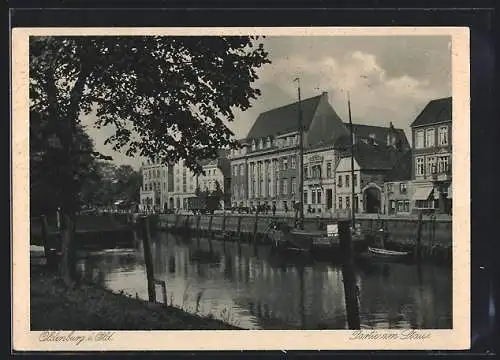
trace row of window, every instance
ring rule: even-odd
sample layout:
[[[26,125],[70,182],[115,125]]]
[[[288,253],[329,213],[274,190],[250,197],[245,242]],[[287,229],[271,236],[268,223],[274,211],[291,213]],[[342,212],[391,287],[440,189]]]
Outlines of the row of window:
[[[160,171],[160,169],[150,169],[148,170],[144,170],[144,179],[147,180],[155,178],[160,178],[163,173],[163,177],[166,177],[166,170]]]
[[[253,179],[250,183],[249,193],[250,197],[270,197],[276,195],[288,195],[290,190],[290,194],[295,194],[297,191],[297,181],[295,177],[288,179],[278,179],[272,184],[270,179],[267,180],[267,185],[261,177],[259,182]],[[244,190],[241,186],[241,196],[244,196]],[[233,189],[237,190],[237,187],[233,187]],[[235,195],[238,196],[237,192]]]
[[[399,185],[399,193],[402,194],[406,193],[407,191],[407,183],[403,182],[400,182]],[[387,191],[390,193],[394,191],[394,183],[387,183]]]
[[[163,190],[166,190],[166,183],[164,182],[162,187],[160,182],[151,182],[149,183],[145,183],[143,187],[144,191],[154,191],[152,190],[158,191],[162,189],[163,186]]]
[[[298,135],[292,135],[292,136],[277,138],[279,139],[274,139],[270,137],[258,139],[259,140],[252,140],[251,147],[252,151],[271,148],[275,146],[280,147],[296,146],[298,143]]]
[[[401,200],[395,201],[397,200],[391,200],[390,203],[390,210],[389,208],[390,213],[401,212],[410,212],[410,201],[408,200]]]
[[[337,208],[339,209],[343,209],[343,208],[347,209],[351,209],[351,205],[350,200],[351,200],[351,196],[345,196],[345,201],[344,203],[343,200],[344,197],[340,196],[339,195],[337,202]],[[354,199],[355,212],[356,210],[357,212],[359,207],[358,196],[355,196]]]
[[[436,133],[435,128],[429,128],[424,130],[417,130],[415,134],[415,148],[417,149],[428,148],[436,146]],[[449,143],[449,130],[448,126],[440,126],[438,129],[437,146],[447,146]]]
[[[339,174],[337,181],[337,187],[341,187],[340,188],[344,187],[349,188],[353,185],[350,181],[350,175],[344,175],[346,176],[340,175]],[[359,186],[358,180],[358,176],[357,174],[353,174],[353,180],[354,186]],[[345,182],[343,182],[343,180],[345,177]]]
[[[450,172],[450,156],[448,153],[447,155],[431,156],[423,157],[425,156],[416,157],[415,162],[415,172],[416,176],[422,176],[431,174],[446,173]]]

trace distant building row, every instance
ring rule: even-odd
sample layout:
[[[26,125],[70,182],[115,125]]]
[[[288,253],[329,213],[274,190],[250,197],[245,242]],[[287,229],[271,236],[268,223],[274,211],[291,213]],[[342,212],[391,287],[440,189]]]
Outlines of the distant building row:
[[[450,213],[452,200],[451,182],[452,126],[451,97],[430,101],[411,125],[413,148],[409,144],[403,129],[395,129],[391,122],[387,127],[354,124],[354,177],[351,172],[351,156],[349,124],[343,122],[328,102],[327,93],[301,101],[304,147],[304,213],[332,213],[350,208],[353,202],[357,212],[394,214],[425,210]],[[225,206],[236,208],[253,208],[259,205],[276,206],[278,211],[291,211],[295,202],[299,202],[299,159],[298,102],[261,113],[238,149],[221,153],[218,160],[208,161],[203,165],[207,176],[195,176],[180,163],[170,166],[147,164],[143,166],[143,187],[141,191],[141,204],[151,203],[158,208],[187,209],[187,198],[193,196],[197,187],[211,188],[217,180],[226,195]],[[355,186],[355,194],[352,198],[351,186]]]

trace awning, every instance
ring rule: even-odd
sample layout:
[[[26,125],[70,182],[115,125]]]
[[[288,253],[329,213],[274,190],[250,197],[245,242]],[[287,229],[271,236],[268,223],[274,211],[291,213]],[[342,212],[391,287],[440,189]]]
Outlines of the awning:
[[[412,198],[414,200],[428,200],[428,199],[430,195],[432,191],[433,193],[433,186],[423,186],[419,187],[416,187]]]

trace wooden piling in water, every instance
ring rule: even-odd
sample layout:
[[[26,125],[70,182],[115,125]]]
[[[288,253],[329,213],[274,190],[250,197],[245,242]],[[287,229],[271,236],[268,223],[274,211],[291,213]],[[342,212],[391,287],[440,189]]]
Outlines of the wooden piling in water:
[[[151,250],[150,245],[151,237],[149,225],[149,220],[146,216],[141,219],[142,231],[143,247],[146,269],[147,281],[148,293],[149,301],[154,302],[156,301],[155,281],[154,276],[154,271]]]
[[[343,257],[342,268],[343,279],[346,309],[346,316],[349,330],[353,330],[360,329],[359,305],[358,301],[359,289],[356,283],[355,270],[354,272],[352,242],[350,226],[350,220],[338,220],[338,229],[341,253]]]

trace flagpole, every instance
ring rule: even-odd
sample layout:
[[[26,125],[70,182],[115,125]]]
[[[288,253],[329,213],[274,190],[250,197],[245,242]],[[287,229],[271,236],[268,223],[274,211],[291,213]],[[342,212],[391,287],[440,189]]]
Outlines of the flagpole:
[[[350,129],[351,145],[351,185],[351,194],[352,198],[351,205],[351,213],[352,229],[355,230],[355,193],[354,172],[354,152],[355,146],[353,126],[352,122],[351,113],[350,95],[347,91],[348,105],[348,113]]]
[[[299,76],[293,80],[297,81],[298,97],[298,113],[299,117],[298,121],[299,139],[299,228],[303,230],[304,216],[304,209],[303,211],[304,203],[303,205],[304,199],[303,192],[304,180],[304,176],[303,149],[303,126],[302,113],[301,102],[300,81]]]

